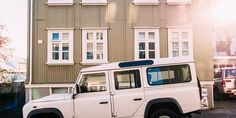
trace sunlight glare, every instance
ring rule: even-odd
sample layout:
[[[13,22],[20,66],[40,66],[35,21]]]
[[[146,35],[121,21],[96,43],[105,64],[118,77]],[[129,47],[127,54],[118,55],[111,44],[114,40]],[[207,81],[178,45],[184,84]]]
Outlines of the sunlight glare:
[[[236,19],[236,15],[235,14],[236,8],[235,3],[236,5],[236,0],[218,0],[217,2],[213,4],[212,14],[213,16],[213,20],[215,20],[219,22],[230,22]]]

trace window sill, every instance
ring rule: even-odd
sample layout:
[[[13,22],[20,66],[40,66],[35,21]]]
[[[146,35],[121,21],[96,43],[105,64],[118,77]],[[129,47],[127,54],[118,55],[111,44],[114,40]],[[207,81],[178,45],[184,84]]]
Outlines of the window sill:
[[[159,5],[159,2],[133,2],[134,5]]]
[[[110,62],[106,61],[101,61],[97,62],[93,61],[84,61],[80,63],[83,65],[95,65],[108,64]]]
[[[74,65],[74,62],[73,61],[69,61],[67,62],[48,62],[45,64],[50,65]]]
[[[167,5],[191,5],[193,3],[191,2],[167,2]]]
[[[109,3],[107,2],[99,2],[95,3],[85,2],[80,2],[80,4],[85,5],[102,5],[100,6],[106,5]]]
[[[75,4],[75,2],[61,3],[47,3],[49,2],[45,3],[49,6],[71,6]]]

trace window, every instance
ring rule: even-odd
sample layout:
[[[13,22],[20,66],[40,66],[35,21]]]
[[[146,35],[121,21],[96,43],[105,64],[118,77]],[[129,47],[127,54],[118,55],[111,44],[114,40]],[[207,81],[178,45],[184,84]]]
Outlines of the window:
[[[81,63],[107,63],[107,30],[84,30],[82,31],[83,43],[83,62]]]
[[[68,93],[68,88],[66,87],[60,87],[62,88],[58,87],[56,88],[51,88],[51,93],[54,94],[64,93]]]
[[[190,29],[169,29],[168,32],[168,38],[169,42],[168,40],[169,50],[168,48],[169,53],[169,57],[193,57],[193,52],[192,35],[192,30]]]
[[[192,2],[192,0],[167,0],[167,4],[191,4]]]
[[[115,72],[114,74],[115,84],[115,88],[116,90],[123,89],[139,88],[141,87],[140,77],[140,73],[139,70],[131,70],[129,71],[125,71]]]
[[[135,60],[150,59],[156,59],[160,57],[159,54],[159,30],[157,29],[135,29]]]
[[[159,4],[158,0],[133,0],[133,3],[136,5],[158,5]]]
[[[149,68],[147,69],[147,73],[148,83],[151,85],[160,85],[165,84],[180,83],[187,82],[191,81],[191,76],[190,69],[188,65],[174,65],[176,66],[159,67],[155,67]]]
[[[96,92],[100,92],[108,90],[107,89],[106,82],[106,78],[105,73],[98,73],[94,74],[87,74],[83,75],[83,76],[79,84],[79,92],[82,93]]]
[[[225,72],[225,78],[235,78],[236,76],[236,69],[226,69]]]
[[[220,71],[214,74],[214,79],[221,78],[222,76],[222,72]]]
[[[48,30],[48,64],[73,64],[73,30]]]
[[[107,3],[107,0],[82,0],[81,4],[82,2],[82,5],[107,5],[108,1]]]
[[[48,0],[47,4],[50,5],[73,5],[74,4],[73,0]]]

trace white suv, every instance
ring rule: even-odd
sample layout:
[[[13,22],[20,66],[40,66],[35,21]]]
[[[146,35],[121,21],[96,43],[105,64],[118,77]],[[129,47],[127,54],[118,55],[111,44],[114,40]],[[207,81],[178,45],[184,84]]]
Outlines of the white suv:
[[[187,116],[196,111],[200,110],[201,106],[200,97],[200,89],[196,75],[194,62],[192,60],[174,59],[159,59],[157,62],[152,60],[146,60],[115,63],[108,64],[82,69],[78,77],[73,94],[54,94],[50,96],[47,96],[37,100],[34,100],[25,105],[23,109],[23,114],[24,118],[45,118],[43,117],[52,118],[159,118],[163,117],[172,118],[177,118]]]

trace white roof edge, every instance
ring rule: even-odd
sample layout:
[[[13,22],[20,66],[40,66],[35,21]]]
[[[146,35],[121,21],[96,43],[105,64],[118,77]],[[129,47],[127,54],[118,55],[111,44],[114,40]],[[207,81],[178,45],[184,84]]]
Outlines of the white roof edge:
[[[194,62],[194,59],[193,58],[185,57],[177,57],[173,58],[160,58],[156,60],[154,60],[154,64],[152,65],[160,65],[171,64],[186,63],[190,63]],[[99,65],[97,66],[90,67],[82,69],[81,70],[80,72],[84,72],[99,71],[114,69],[116,69],[120,68],[118,64],[121,62],[111,62],[113,63]],[[123,62],[130,62],[128,61],[120,61]],[[130,61],[134,61],[136,60],[132,60]]]

